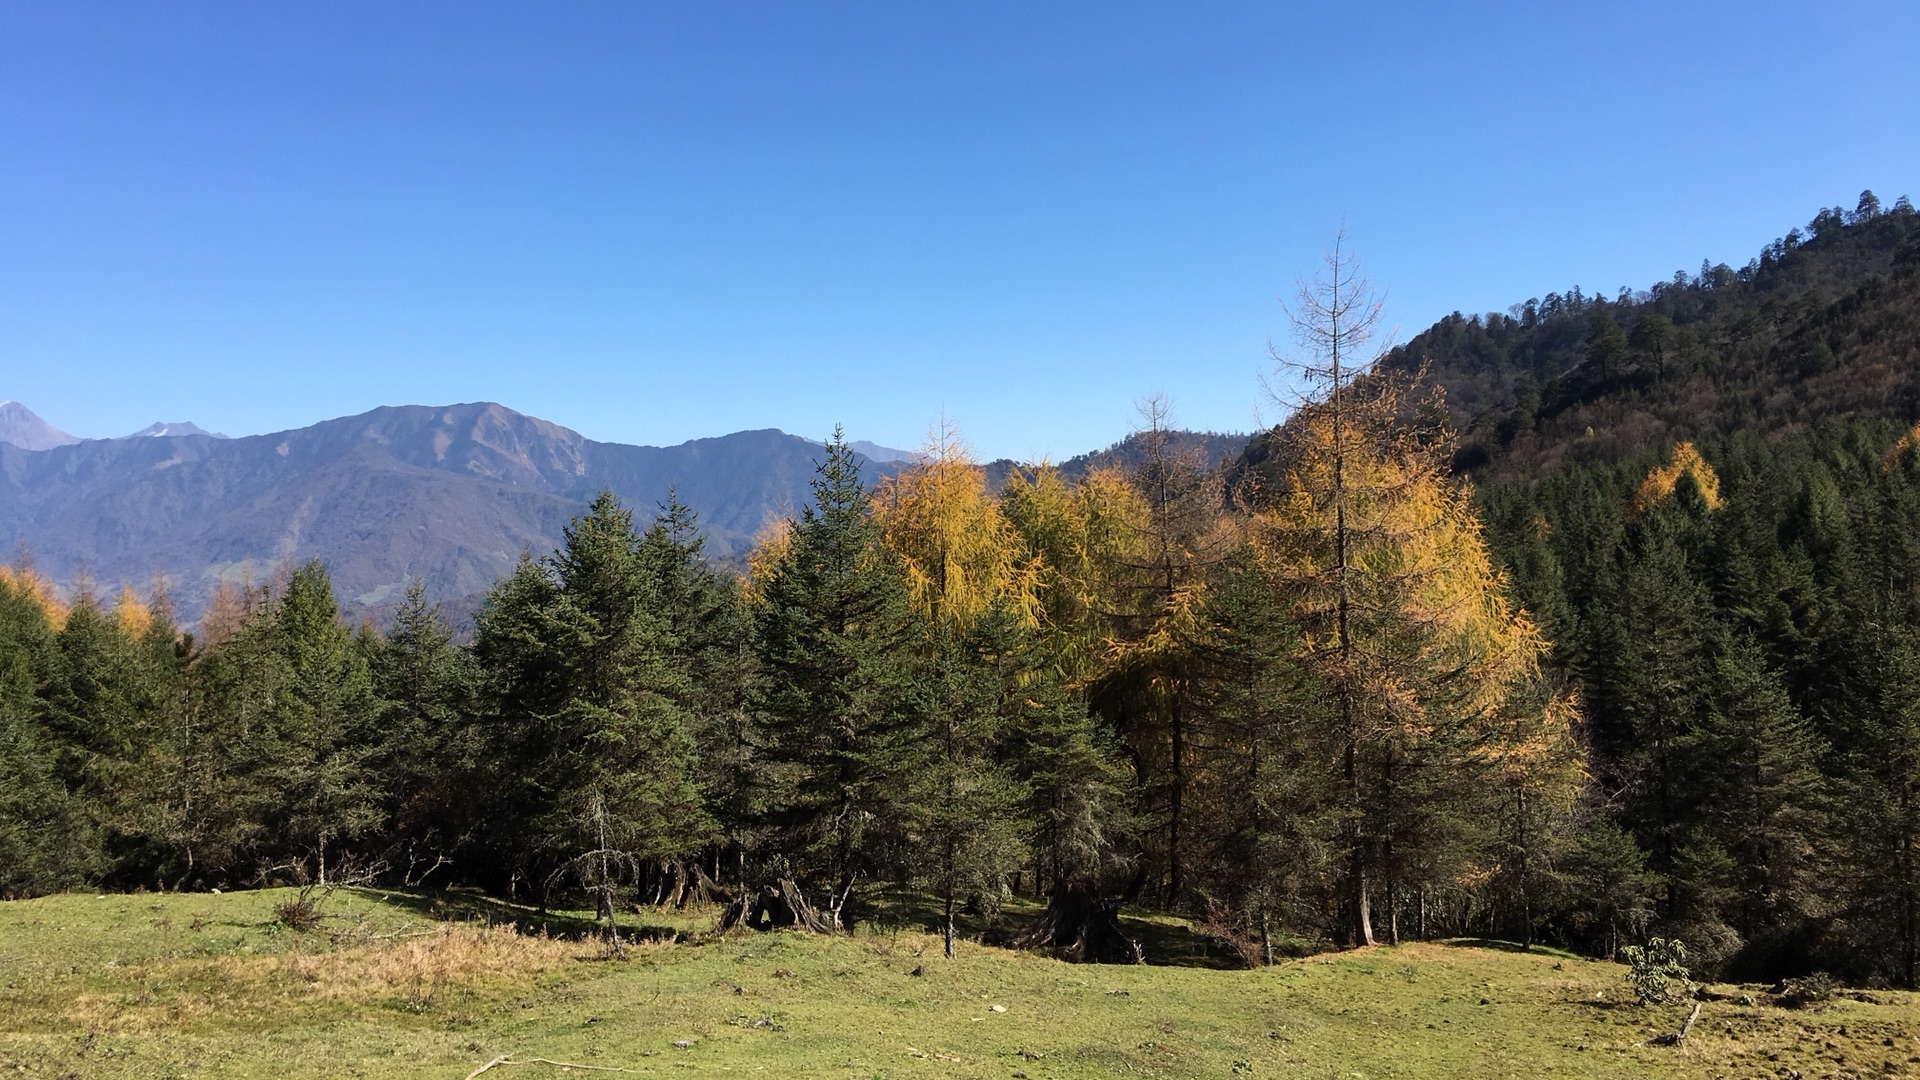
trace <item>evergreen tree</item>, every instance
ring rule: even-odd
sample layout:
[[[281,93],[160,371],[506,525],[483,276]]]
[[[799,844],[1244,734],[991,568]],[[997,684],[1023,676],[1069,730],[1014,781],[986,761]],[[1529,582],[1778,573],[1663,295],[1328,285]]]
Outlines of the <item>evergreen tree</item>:
[[[1920,650],[1913,646],[1911,628],[1869,627],[1862,637],[1857,698],[1846,723],[1839,761],[1843,767],[1840,838],[1846,855],[1844,876],[1846,924],[1851,936],[1849,959],[1864,977],[1889,979],[1909,988],[1920,987]]]
[[[266,806],[263,823],[273,858],[303,865],[311,857],[311,870],[322,885],[328,881],[330,855],[336,866],[355,853],[352,845],[380,825],[380,794],[374,769],[377,707],[366,657],[342,621],[326,568],[315,559],[295,571],[274,608],[270,626],[261,628],[268,636],[275,687],[254,742],[255,778]]]
[[[761,597],[755,613],[755,652],[765,678],[755,689],[754,705],[764,743],[760,798],[771,833],[765,854],[784,861],[800,879],[825,883],[843,898],[858,874],[885,873],[913,810],[911,778],[923,753],[928,685],[916,677],[915,651],[919,638],[901,571],[878,542],[856,456],[837,428],[811,486],[813,500],[793,527],[789,546],[756,587]]]
[[[1695,785],[1704,827],[1733,862],[1732,907],[1723,916],[1745,941],[1768,946],[1790,939],[1827,908],[1821,892],[1828,875],[1821,847],[1827,835],[1825,780],[1817,767],[1824,752],[1775,679],[1762,669],[1758,649],[1747,641],[1721,641],[1715,650],[1705,701],[1706,714],[1695,742],[1701,780]]]
[[[715,571],[705,560],[695,513],[672,493],[640,540],[637,554],[655,596],[671,664],[686,675],[675,690],[677,704],[684,711],[699,759],[698,784],[705,807],[714,816],[738,877],[747,851],[754,845],[758,824],[753,807],[756,731],[748,697],[757,674],[751,647],[751,621],[746,597],[737,578]],[[717,844],[712,851],[712,875],[719,877],[722,852]],[[683,871],[674,877],[681,896],[667,895],[676,902],[684,896]]]
[[[407,860],[407,880],[416,880],[420,861],[436,866],[463,842],[474,823],[472,797],[458,781],[475,773],[483,749],[473,722],[477,676],[471,654],[453,645],[453,632],[429,600],[422,580],[413,579],[385,637],[372,650],[369,658],[374,692],[380,708],[380,757],[377,768],[389,836],[400,847],[394,854]]]
[[[0,899],[32,896],[81,885],[104,869],[94,830],[82,804],[62,781],[52,734],[41,724],[41,690],[55,672],[57,648],[48,610],[30,583],[11,573],[0,573]]]
[[[475,648],[494,695],[489,761],[507,842],[508,875],[544,888],[571,859],[586,851],[612,850],[635,862],[679,857],[708,841],[712,827],[695,787],[695,750],[681,699],[685,675],[671,664],[669,629],[658,609],[656,582],[647,573],[630,515],[605,491],[565,530],[563,546],[541,563],[524,558],[515,573],[495,588],[480,616]]]

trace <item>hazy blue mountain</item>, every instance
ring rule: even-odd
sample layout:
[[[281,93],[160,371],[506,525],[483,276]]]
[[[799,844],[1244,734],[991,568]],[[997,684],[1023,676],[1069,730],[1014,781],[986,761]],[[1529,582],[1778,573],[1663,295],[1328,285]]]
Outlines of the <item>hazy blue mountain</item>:
[[[912,451],[900,450],[857,439],[849,444],[853,450],[872,461],[880,463],[902,463],[910,461],[916,454]]]
[[[221,433],[208,431],[191,422],[167,422],[161,421],[121,438],[132,438],[201,435],[222,439],[229,437]]]
[[[49,424],[22,404],[10,401],[0,401],[0,442],[32,452],[77,443],[79,439]]]
[[[662,448],[595,442],[563,427],[491,403],[393,407],[274,434],[228,439],[206,434],[156,434],[151,437],[79,441],[38,451],[0,444],[0,552],[29,552],[38,567],[61,583],[90,578],[101,588],[165,580],[183,617],[191,619],[220,581],[267,581],[284,565],[319,555],[329,566],[348,606],[376,608],[396,600],[414,575],[456,609],[472,602],[527,549],[541,554],[558,544],[562,528],[603,487],[615,491],[645,520],[672,488],[698,513],[711,555],[723,560],[743,555],[766,520],[802,506],[821,447],[777,430],[746,431]]]

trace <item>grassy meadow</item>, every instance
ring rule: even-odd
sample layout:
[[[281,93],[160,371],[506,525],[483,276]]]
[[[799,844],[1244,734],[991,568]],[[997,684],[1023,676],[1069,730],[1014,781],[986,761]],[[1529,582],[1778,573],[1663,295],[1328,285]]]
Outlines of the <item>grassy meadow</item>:
[[[947,962],[936,936],[905,926],[828,939],[785,933],[707,936],[712,912],[631,914],[628,957],[619,960],[573,916],[549,917],[472,897],[366,890],[333,892],[312,929],[295,932],[275,918],[292,889],[225,894],[69,895],[0,904],[0,1074],[48,1077],[467,1077],[494,1061],[487,1080],[600,1075],[901,1077],[1731,1077],[1920,1076],[1920,997],[1881,991],[1790,1011],[1751,987],[1754,1003],[1708,1002],[1684,1046],[1638,1045],[1680,1024],[1690,1006],[1634,1006],[1621,967],[1545,951],[1465,944],[1417,944],[1293,960],[1267,970],[1226,970],[1216,947],[1175,920],[1145,916],[1128,922],[1162,966],[1082,967],[969,941]],[[620,1071],[590,1072],[539,1062],[535,1058]]]

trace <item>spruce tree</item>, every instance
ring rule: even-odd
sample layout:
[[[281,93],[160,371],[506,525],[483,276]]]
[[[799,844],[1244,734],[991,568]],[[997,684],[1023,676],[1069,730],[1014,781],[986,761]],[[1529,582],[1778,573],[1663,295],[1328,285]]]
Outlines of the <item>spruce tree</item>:
[[[272,695],[256,744],[258,794],[266,803],[267,848],[279,859],[291,860],[326,885],[332,858],[334,868],[356,854],[354,843],[381,824],[380,795],[374,770],[376,703],[366,657],[341,619],[328,572],[316,558],[295,571],[274,608],[268,633],[278,691]]]
[[[1696,742],[1700,780],[1696,784],[1703,825],[1733,862],[1732,909],[1723,914],[1745,941],[1765,948],[1792,938],[1827,908],[1823,891],[1828,875],[1823,845],[1828,836],[1826,780],[1818,769],[1824,751],[1775,678],[1763,669],[1758,648],[1749,641],[1724,639],[1716,643],[1702,723]]]
[[[755,612],[755,652],[764,677],[755,687],[754,706],[764,744],[758,794],[771,832],[763,855],[783,864],[801,880],[824,884],[844,898],[858,874],[886,873],[890,854],[897,854],[913,804],[910,778],[926,747],[922,739],[929,687],[915,673],[916,630],[900,570],[878,542],[856,456],[837,428],[811,486],[812,500],[794,526],[785,552],[756,587],[761,598]]]
[[[21,898],[80,886],[103,869],[91,820],[60,776],[54,734],[43,725],[41,691],[56,671],[56,642],[46,606],[12,574],[0,572],[0,898]]]
[[[459,781],[472,775],[482,749],[472,720],[477,674],[470,653],[453,645],[453,632],[429,598],[422,580],[413,579],[388,632],[370,652],[371,676],[380,711],[378,777],[389,835],[398,846],[393,856],[405,860],[404,880],[416,881],[453,852],[471,825],[471,796]]]
[[[488,768],[494,772],[498,812],[507,828],[507,874],[544,891],[569,862],[588,850],[617,852],[630,863],[679,857],[709,840],[712,830],[695,785],[695,751],[681,699],[685,675],[672,664],[669,632],[628,511],[607,491],[566,528],[562,547],[539,564],[528,558],[494,590],[481,614],[475,646],[493,697]]]

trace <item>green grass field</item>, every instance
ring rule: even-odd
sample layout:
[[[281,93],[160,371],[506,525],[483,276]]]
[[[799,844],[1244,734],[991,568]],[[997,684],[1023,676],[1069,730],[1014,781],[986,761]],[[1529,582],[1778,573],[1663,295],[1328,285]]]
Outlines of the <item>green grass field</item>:
[[[942,960],[938,938],[914,929],[868,931],[833,940],[782,933],[707,937],[710,913],[630,915],[631,929],[648,939],[619,961],[565,919],[542,925],[533,912],[475,899],[367,891],[333,893],[318,928],[301,934],[278,924],[273,911],[291,890],[214,895],[71,895],[0,904],[0,1072],[47,1077],[463,1077],[504,1055],[486,1079],[609,1076],[527,1061],[538,1058],[657,1076],[999,1077],[1729,1077],[1920,1076],[1920,999],[1886,992],[1797,1011],[1764,1004],[1708,1003],[1686,1044],[1670,1049],[1636,1044],[1680,1023],[1688,1007],[1636,1007],[1619,967],[1547,952],[1430,943],[1314,957],[1259,971],[1218,969],[1201,940],[1173,919],[1134,919],[1128,926],[1174,966],[1078,967],[1030,954],[964,942],[955,961]]]

